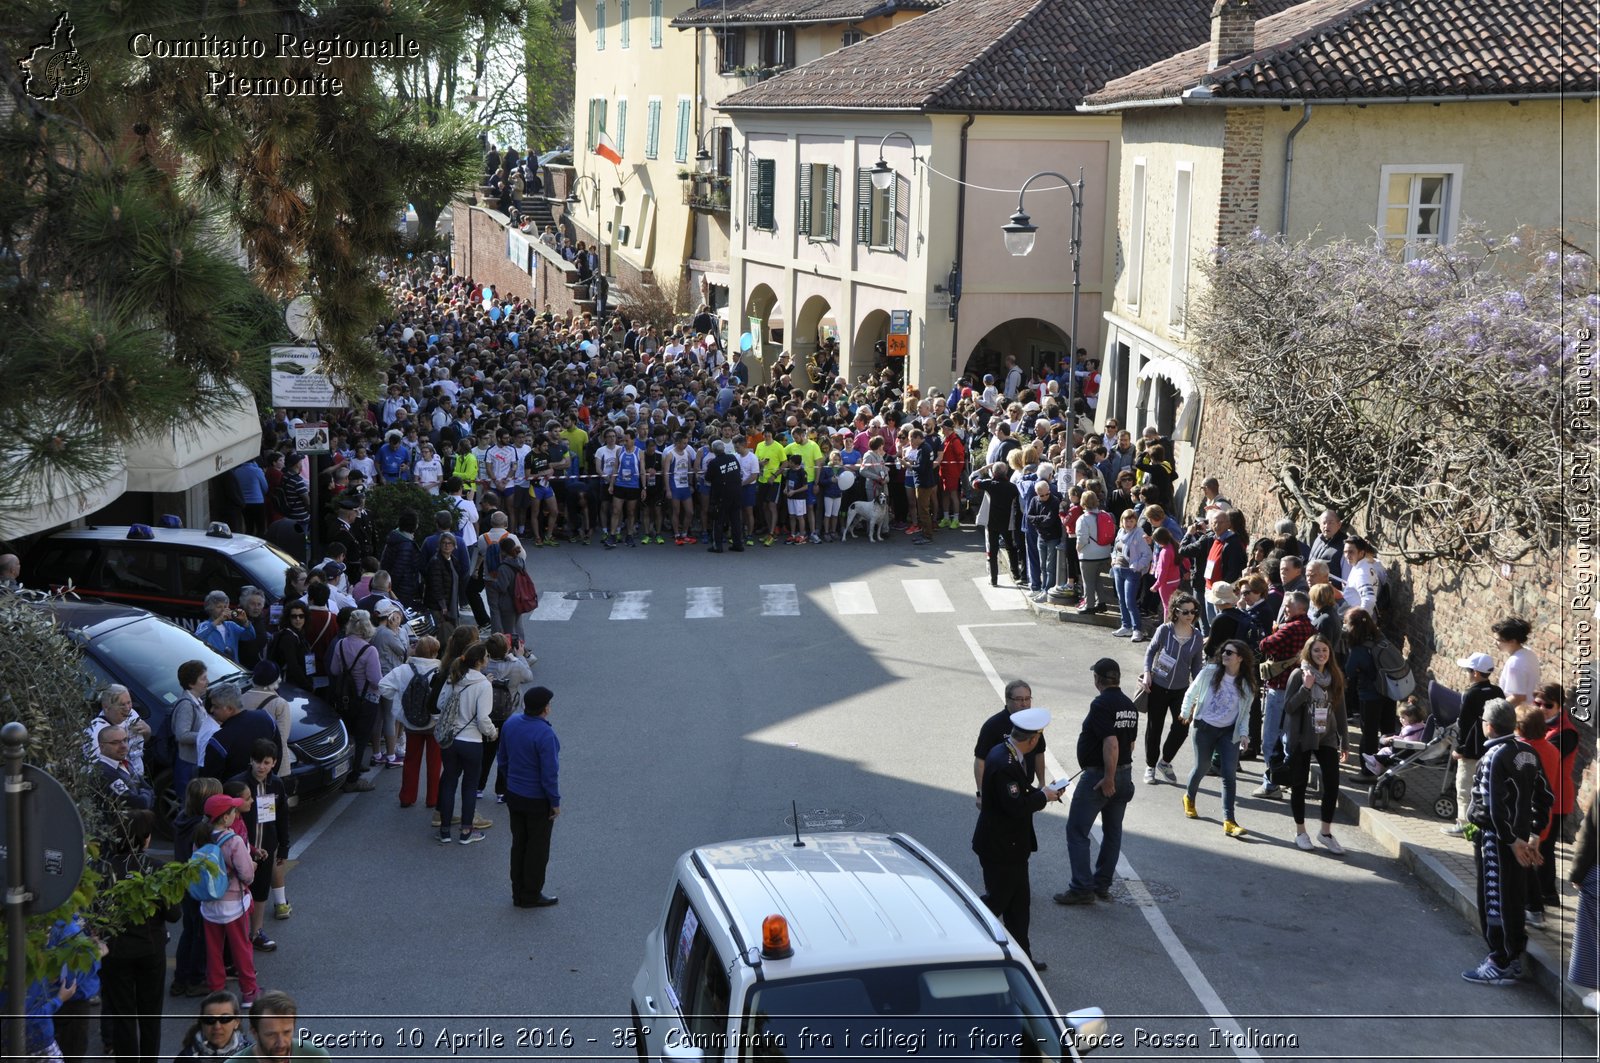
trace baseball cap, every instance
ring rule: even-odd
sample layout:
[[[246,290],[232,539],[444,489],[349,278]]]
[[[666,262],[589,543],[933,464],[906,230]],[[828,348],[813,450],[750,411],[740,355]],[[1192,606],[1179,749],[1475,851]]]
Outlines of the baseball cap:
[[[1494,659],[1488,653],[1478,652],[1457,660],[1456,663],[1459,667],[1486,674],[1492,673],[1494,666]]]
[[[244,804],[243,799],[228,796],[224,794],[215,794],[206,799],[203,809],[206,818],[216,819],[230,810],[236,810],[242,808]]]
[[[376,603],[373,609],[374,614],[381,617],[386,617],[394,614],[400,611],[400,607],[393,600],[385,598]]]
[[[1108,657],[1104,657],[1097,660],[1091,667],[1091,672],[1103,679],[1111,679],[1120,680],[1121,669],[1118,661]]]

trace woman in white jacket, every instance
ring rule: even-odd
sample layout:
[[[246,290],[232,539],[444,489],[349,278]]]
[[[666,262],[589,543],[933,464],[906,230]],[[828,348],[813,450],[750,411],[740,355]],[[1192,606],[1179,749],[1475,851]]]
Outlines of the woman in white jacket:
[[[1243,837],[1246,832],[1235,820],[1236,774],[1240,752],[1247,748],[1250,709],[1259,687],[1254,653],[1245,641],[1231,638],[1220,645],[1216,660],[1203,668],[1188,689],[1178,715],[1181,722],[1192,725],[1192,742],[1195,758],[1182,804],[1187,818],[1198,819],[1195,801],[1202,779],[1208,774],[1215,754],[1221,775],[1221,791],[1225,833],[1230,837]]]
[[[487,655],[485,643],[471,645],[453,664],[439,697],[440,712],[451,720],[451,727],[460,726],[452,742],[444,748],[438,811],[440,816],[439,843],[448,844],[454,840],[450,833],[457,786],[461,791],[461,844],[471,844],[485,839],[483,832],[475,827],[476,788],[481,768],[484,740],[498,737],[498,730],[490,719],[493,699],[491,685],[484,671]]]
[[[440,666],[440,642],[433,635],[427,635],[418,640],[410,657],[382,677],[379,690],[388,703],[393,720],[405,730],[405,753],[399,799],[402,808],[411,806],[417,798],[420,778],[425,764],[427,773],[425,788],[428,808],[436,806],[439,779],[442,768],[441,753],[433,734],[431,721],[407,721],[404,711],[404,693],[416,675],[428,680]]]

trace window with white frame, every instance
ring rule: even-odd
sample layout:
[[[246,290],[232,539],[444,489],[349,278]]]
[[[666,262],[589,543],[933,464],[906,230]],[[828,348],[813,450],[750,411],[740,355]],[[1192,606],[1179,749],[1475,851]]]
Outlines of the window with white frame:
[[[1382,167],[1379,212],[1379,229],[1382,241],[1393,251],[1410,256],[1429,245],[1449,243],[1454,240],[1463,167],[1458,164],[1443,165],[1388,165]]]
[[[663,0],[650,0],[649,14],[650,26],[650,47],[660,49],[663,45]]]
[[[1171,274],[1169,290],[1168,325],[1181,331],[1186,321],[1188,288],[1191,251],[1190,247],[1193,168],[1192,163],[1179,162],[1175,172],[1171,246]]]
[[[814,242],[835,242],[838,238],[837,209],[839,167],[823,163],[802,163],[799,167],[797,197],[797,231]]]
[[[606,29],[606,0],[595,0],[595,38],[597,51],[605,49]]]
[[[679,96],[677,103],[677,123],[674,156],[676,162],[683,163],[688,161],[690,141],[690,126],[692,102],[690,96]]]
[[[630,46],[630,0],[618,0],[619,6],[618,16],[619,36],[620,47],[627,50]]]
[[[598,141],[599,133],[606,129],[607,106],[608,102],[605,98],[593,97],[588,101],[587,142],[587,150],[592,152]]]
[[[719,74],[730,75],[745,68],[745,31],[741,26],[731,28],[720,28],[714,31],[717,54],[717,66]]]
[[[1130,200],[1130,224],[1127,263],[1126,301],[1130,308],[1136,309],[1141,302],[1143,262],[1145,235],[1147,195],[1147,161],[1143,156],[1133,159]]]
[[[647,120],[645,150],[645,159],[656,159],[658,155],[662,104],[661,97],[650,97],[647,102]]]
[[[746,223],[750,228],[765,231],[776,231],[775,194],[776,160],[752,157],[748,161],[746,179],[747,200],[746,207]]]
[[[905,235],[908,230],[909,184],[905,177],[897,172],[887,189],[878,189],[871,179],[871,169],[858,167],[856,195],[856,242],[874,250],[891,251],[903,254],[905,250]]]

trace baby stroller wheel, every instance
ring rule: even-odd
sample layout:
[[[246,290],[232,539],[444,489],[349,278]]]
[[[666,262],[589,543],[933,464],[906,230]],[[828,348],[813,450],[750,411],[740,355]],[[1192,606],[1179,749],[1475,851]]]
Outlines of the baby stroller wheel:
[[[1404,779],[1398,778],[1391,778],[1388,783],[1388,791],[1390,796],[1397,802],[1403,799],[1406,793],[1407,785]]]
[[[1369,790],[1370,806],[1375,810],[1383,810],[1386,804],[1386,800],[1382,784],[1373,784]]]
[[[1440,795],[1434,803],[1433,808],[1435,815],[1442,819],[1454,820],[1457,815],[1457,804],[1453,795]]]

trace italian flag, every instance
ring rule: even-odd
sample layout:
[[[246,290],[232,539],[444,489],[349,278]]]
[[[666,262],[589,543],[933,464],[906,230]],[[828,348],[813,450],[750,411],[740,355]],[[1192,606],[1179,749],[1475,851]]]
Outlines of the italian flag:
[[[599,130],[598,140],[593,153],[619,166],[622,161],[622,156],[605,130]]]

